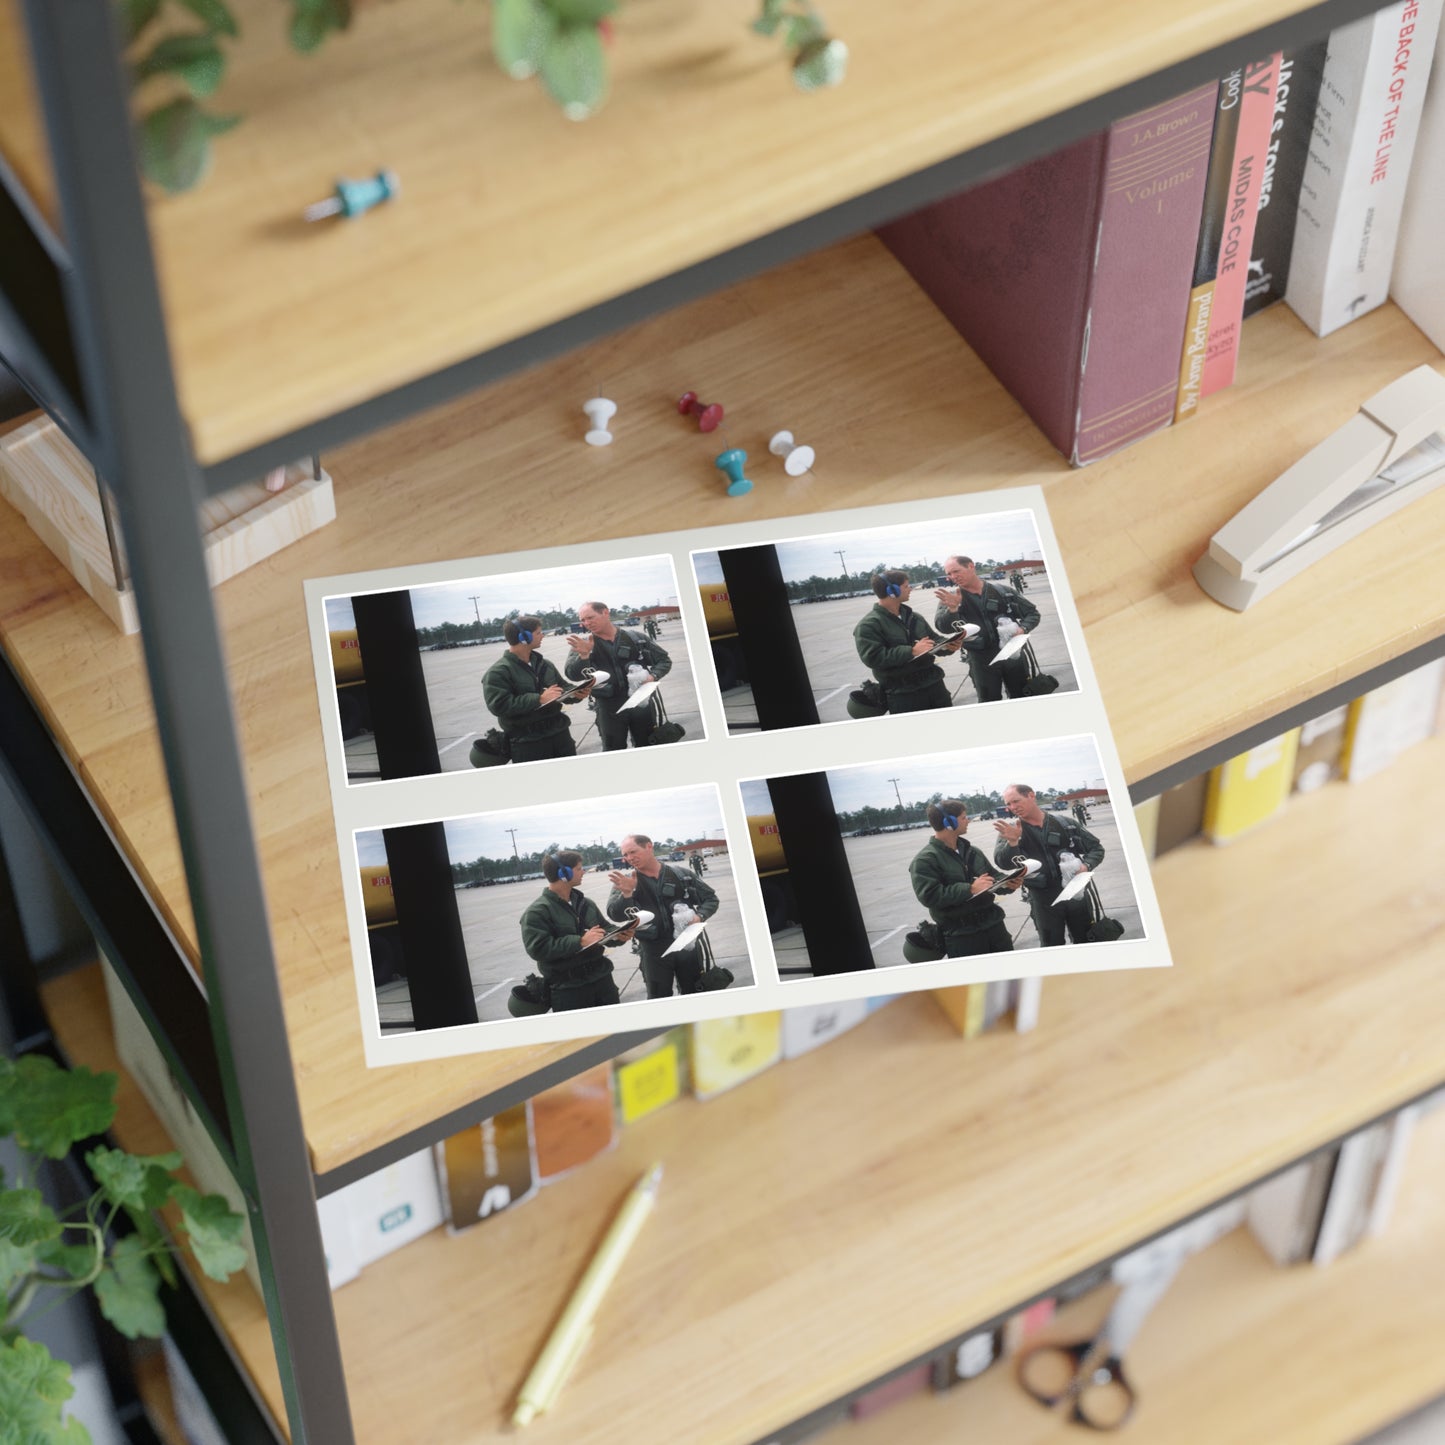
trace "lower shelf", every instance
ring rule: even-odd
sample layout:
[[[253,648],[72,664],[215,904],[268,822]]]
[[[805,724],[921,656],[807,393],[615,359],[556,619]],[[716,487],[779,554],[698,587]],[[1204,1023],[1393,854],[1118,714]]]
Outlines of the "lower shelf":
[[[1198,1441],[1269,1441],[1273,1445],[1348,1445],[1445,1392],[1445,1253],[1438,1244],[1445,1227],[1445,1111],[1438,1111],[1416,1130],[1396,1211],[1386,1234],[1363,1244],[1326,1269],[1275,1267],[1242,1228],[1189,1262],[1142,1330],[1126,1364],[1139,1396],[1136,1413],[1122,1438],[1154,1445],[1192,1445]],[[952,1445],[959,1440],[1008,1441],[1012,1445],[1078,1445],[1085,1432],[1033,1403],[1015,1383],[1012,1365],[1005,1361],[977,1380],[943,1395],[923,1394],[865,1421],[846,1422],[816,1437],[817,1445]],[[1099,1291],[1059,1314],[1055,1333],[1061,1338],[1082,1337],[1103,1318],[1112,1292]]]

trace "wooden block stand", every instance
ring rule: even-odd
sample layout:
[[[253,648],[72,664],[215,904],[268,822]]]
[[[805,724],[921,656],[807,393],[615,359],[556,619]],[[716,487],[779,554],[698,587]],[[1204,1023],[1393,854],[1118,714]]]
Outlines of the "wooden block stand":
[[[86,459],[54,423],[42,414],[0,437],[0,496],[18,510],[32,529],[122,632],[131,635],[139,630],[134,594],[124,579],[116,581],[95,474]],[[205,560],[212,587],[246,569],[336,518],[332,482],[326,471],[313,478],[306,464],[289,465],[284,489],[269,493],[260,482],[244,484],[206,501],[200,510]]]

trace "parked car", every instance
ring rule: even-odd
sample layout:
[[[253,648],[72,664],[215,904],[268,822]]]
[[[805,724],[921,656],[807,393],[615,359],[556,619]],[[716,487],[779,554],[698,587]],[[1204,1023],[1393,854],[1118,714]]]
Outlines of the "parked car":
[[[668,854],[668,861],[684,861],[686,858],[686,851],[678,847]]]

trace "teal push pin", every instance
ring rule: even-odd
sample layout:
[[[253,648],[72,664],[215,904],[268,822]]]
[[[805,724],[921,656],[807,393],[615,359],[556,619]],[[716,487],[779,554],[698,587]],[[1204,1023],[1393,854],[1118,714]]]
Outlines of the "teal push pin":
[[[304,208],[303,216],[305,221],[312,222],[334,216],[351,219],[394,197],[399,192],[399,182],[394,170],[381,170],[373,178],[362,180],[338,179],[331,197]]]
[[[743,475],[743,466],[747,458],[747,453],[741,449],[733,447],[722,451],[715,459],[715,465],[729,477],[727,496],[743,496],[752,490],[753,483]]]

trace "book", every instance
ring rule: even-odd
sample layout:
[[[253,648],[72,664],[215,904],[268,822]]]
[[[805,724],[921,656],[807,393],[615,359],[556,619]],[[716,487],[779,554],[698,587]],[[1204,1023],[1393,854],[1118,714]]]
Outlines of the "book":
[[[537,1191],[537,1173],[533,1155],[530,1101],[525,1101],[450,1137],[436,1146],[446,1221],[454,1234],[530,1198]]]
[[[832,1004],[812,1005],[789,1008],[782,1011],[781,1036],[783,1059],[791,1059],[811,1051],[854,1027],[868,1015],[867,1004],[862,1000],[852,1000]]]
[[[1282,55],[1274,105],[1243,309],[1245,319],[1284,298],[1298,213],[1299,194],[1313,129],[1314,118],[1327,50],[1326,39]]]
[[[1108,129],[881,228],[878,234],[1050,440],[1075,465],[1084,465],[1172,422],[1217,92],[1213,82],[1158,106],[1123,118]]]
[[[994,1327],[970,1335],[935,1358],[932,1368],[932,1383],[935,1391],[943,1391],[978,1377],[992,1365],[999,1356],[1000,1331]]]
[[[686,1030],[679,1028],[625,1052],[614,1059],[613,1076],[619,1122],[625,1126],[643,1118],[679,1098],[685,1086],[686,1072]]]
[[[1398,0],[1331,33],[1303,181],[1286,294],[1287,305],[1318,335],[1324,336],[1387,300],[1399,222],[1440,18],[1441,0]]]
[[[1388,1124],[1375,1124],[1350,1135],[1340,1145],[1316,1239],[1310,1257],[1312,1263],[1319,1267],[1328,1265],[1357,1243],[1365,1233],[1374,1183],[1388,1146]]]
[[[1294,774],[1294,763],[1300,730],[1293,729],[1250,750],[1211,770],[1205,805],[1203,831],[1212,843],[1227,844],[1272,817],[1288,797]]]
[[[1335,1149],[1326,1149],[1251,1190],[1246,1201],[1246,1223],[1253,1237],[1276,1264],[1290,1265],[1309,1258],[1314,1246],[1335,1164]]]
[[[1365,1232],[1368,1236],[1379,1236],[1388,1226],[1398,1193],[1410,1142],[1416,1126],[1424,1111],[1422,1105],[1410,1105],[1402,1109],[1386,1124],[1387,1142],[1374,1182],[1374,1187],[1369,1201]]]
[[[1134,806],[1134,811],[1146,857],[1152,859],[1157,855],[1158,829],[1161,801],[1161,795],[1157,794]]]
[[[1228,212],[1235,144],[1240,111],[1239,93],[1243,77],[1241,70],[1234,70],[1219,81],[1194,265],[1193,282],[1189,296],[1174,417],[1176,423],[1195,413],[1200,400],[1223,233]]]
[[[1207,397],[1232,383],[1235,374],[1243,315],[1244,295],[1257,220],[1281,57],[1278,51],[1263,59],[1245,64],[1237,98],[1238,116],[1227,211],[1220,241],[1218,270],[1209,321],[1209,334],[1200,387],[1200,397]]]
[[[535,1096],[532,1101],[532,1124],[537,1177],[541,1184],[552,1183],[615,1145],[617,1137],[613,1104],[610,1064],[603,1063]]]
[[[1438,659],[1370,691],[1351,703],[1343,748],[1342,771],[1351,783],[1367,780],[1382,771],[1409,747],[1429,737],[1433,731],[1445,670],[1445,659]]]
[[[1000,1339],[1000,1354],[1004,1359],[1015,1355],[1026,1341],[1052,1320],[1057,1308],[1054,1297],[1048,1296],[1010,1316],[1002,1328]]]
[[[924,1362],[874,1387],[851,1402],[848,1414],[855,1420],[866,1419],[927,1388],[930,1384],[932,1369],[930,1362]]]
[[[1017,1032],[1028,1032],[1037,1026],[1039,1015],[1043,980],[1041,976],[1032,976],[1018,980],[1018,989],[1014,999],[1015,1013],[1015,1028]]]
[[[778,1061],[782,1053],[781,1029],[782,1015],[778,1010],[733,1018],[698,1020],[691,1025],[691,1070],[693,1091],[699,1099],[709,1099],[758,1074]]]
[[[1159,796],[1159,811],[1156,826],[1155,857],[1160,856],[1201,834],[1210,774],[1205,772],[1167,790]]]
[[[931,991],[934,1000],[964,1038],[977,1037],[985,1028],[987,994],[987,983],[977,983]]]
[[[357,1261],[362,1268],[442,1225],[444,1217],[438,1178],[431,1148],[423,1149],[339,1190],[350,1224]]]
[[[1343,751],[1349,707],[1345,705],[1331,710],[1301,725],[1294,767],[1292,790],[1301,793],[1314,791],[1340,776]]]
[[[1440,285],[1440,237],[1445,234],[1445,79],[1442,75],[1445,27],[1436,46],[1430,83],[1427,87],[1401,219],[1390,296],[1438,349],[1445,350],[1445,288]]]

